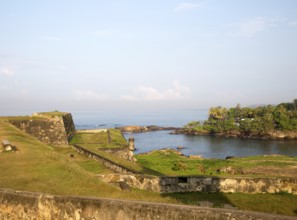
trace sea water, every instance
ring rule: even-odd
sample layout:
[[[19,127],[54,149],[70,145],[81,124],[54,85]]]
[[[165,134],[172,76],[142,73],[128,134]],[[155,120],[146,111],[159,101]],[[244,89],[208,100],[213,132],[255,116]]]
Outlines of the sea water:
[[[180,151],[185,155],[200,155],[205,158],[224,158],[228,156],[242,157],[247,156],[260,155],[279,154],[291,156],[297,156],[297,140],[261,140],[253,139],[231,138],[207,136],[172,135],[169,131],[158,131],[154,132],[150,132],[130,134],[126,133],[124,135],[127,140],[131,136],[135,137],[136,154],[164,148],[169,148],[176,149],[180,146],[184,147]],[[121,112],[117,113],[103,112],[76,112],[72,113],[77,130],[78,129],[108,128],[129,125],[140,125],[145,126],[149,125],[181,127],[191,121],[199,120],[199,121],[207,119],[208,111],[203,109],[190,109],[186,110],[141,112],[125,113]]]

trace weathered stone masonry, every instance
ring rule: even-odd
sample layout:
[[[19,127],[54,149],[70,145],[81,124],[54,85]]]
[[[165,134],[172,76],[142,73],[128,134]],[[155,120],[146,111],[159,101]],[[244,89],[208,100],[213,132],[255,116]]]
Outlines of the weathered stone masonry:
[[[38,193],[23,192],[4,189],[0,189],[0,219],[39,219],[43,220],[52,219],[91,219],[114,220],[154,220],[152,219],[165,220],[171,219],[182,220],[190,219],[196,220],[200,219],[227,220],[283,220],[293,220],[297,217],[291,217],[254,212],[241,211],[237,210],[210,208],[164,204],[130,201],[82,197],[60,196],[40,194]]]
[[[36,113],[38,114],[34,114],[34,119],[30,117],[27,119],[20,119],[10,120],[10,123],[34,137],[45,143],[49,144],[60,145],[68,145],[68,142],[75,133],[75,128],[72,117],[70,113],[66,113],[59,115],[54,116],[50,116],[40,113]]]
[[[215,177],[193,176],[167,177],[165,176],[161,177],[144,175],[130,174],[108,174],[106,175],[98,175],[99,178],[108,183],[115,183],[124,182],[131,187],[162,193],[185,192],[212,192],[235,193],[274,193],[285,192],[297,195],[297,179],[281,178],[250,178],[246,177],[222,178]]]

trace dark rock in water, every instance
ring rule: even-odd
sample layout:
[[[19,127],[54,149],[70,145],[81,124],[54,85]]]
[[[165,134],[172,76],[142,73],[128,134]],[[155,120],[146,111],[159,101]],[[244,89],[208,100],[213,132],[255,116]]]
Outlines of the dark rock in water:
[[[236,158],[233,156],[228,156],[225,158],[226,160]]]
[[[183,149],[185,148],[182,146],[178,146],[177,148],[178,150]]]

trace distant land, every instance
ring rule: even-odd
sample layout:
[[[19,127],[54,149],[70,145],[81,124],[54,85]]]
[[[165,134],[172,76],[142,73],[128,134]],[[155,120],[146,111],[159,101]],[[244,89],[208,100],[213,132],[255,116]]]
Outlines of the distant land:
[[[242,108],[239,104],[236,107],[228,109],[220,106],[210,108],[208,119],[204,121],[196,121],[190,122],[183,128],[172,133],[178,134],[199,135],[212,135],[230,137],[256,138],[267,139],[297,139],[297,99],[294,99],[293,102],[285,103],[281,103],[277,105],[258,105],[253,107],[246,107]]]

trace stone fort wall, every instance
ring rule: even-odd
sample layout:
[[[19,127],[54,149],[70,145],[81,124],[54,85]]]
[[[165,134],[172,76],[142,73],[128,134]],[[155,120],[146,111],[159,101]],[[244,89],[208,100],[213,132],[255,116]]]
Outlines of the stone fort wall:
[[[71,113],[52,114],[46,113],[36,113],[31,117],[20,119],[14,119],[10,120],[11,124],[43,142],[48,144],[59,145],[68,145],[68,142],[75,133],[75,128]]]
[[[277,193],[284,192],[297,195],[297,179],[281,178],[260,178],[238,177],[231,178],[202,176],[184,176],[170,177],[164,176],[160,177],[137,174],[108,174],[104,175],[97,175],[97,177],[107,183],[116,183],[125,182],[128,186],[151,191],[164,193],[183,192],[207,192],[212,193],[216,192],[229,193]]]
[[[175,219],[177,220],[194,219],[233,220],[248,220],[252,219],[271,220],[293,220],[297,217],[291,217],[254,212],[241,211],[237,210],[199,207],[153,203],[134,201],[117,200],[85,197],[58,196],[27,192],[23,192],[4,189],[0,189],[0,219],[41,219],[45,220],[50,219],[91,219],[114,220],[150,220],[155,219],[162,220]]]

